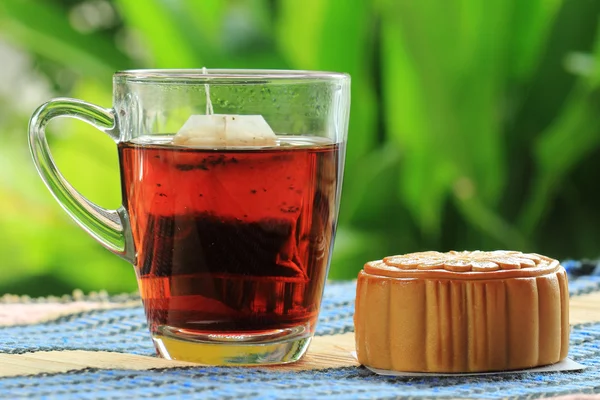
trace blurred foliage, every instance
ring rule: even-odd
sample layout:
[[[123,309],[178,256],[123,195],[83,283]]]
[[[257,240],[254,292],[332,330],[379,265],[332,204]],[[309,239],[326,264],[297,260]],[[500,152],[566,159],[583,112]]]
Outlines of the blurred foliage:
[[[512,248],[543,253],[559,258],[597,257],[600,234],[600,218],[597,159],[600,154],[600,120],[596,115],[600,105],[600,2],[593,0],[450,0],[355,0],[350,7],[347,0],[85,0],[1,0],[0,5],[0,42],[3,46],[0,81],[0,207],[1,293],[60,294],[77,287],[85,290],[131,291],[136,287],[132,268],[107,252],[72,223],[53,200],[34,171],[26,146],[26,122],[35,105],[52,96],[74,96],[109,108],[111,101],[111,75],[115,70],[137,68],[281,68],[343,71],[352,74],[352,111],[340,221],[330,278],[354,278],[364,262],[390,254],[424,250]],[[50,138],[53,154],[64,174],[84,195],[106,207],[116,207],[121,200],[115,143],[81,122],[58,121],[51,124]]]

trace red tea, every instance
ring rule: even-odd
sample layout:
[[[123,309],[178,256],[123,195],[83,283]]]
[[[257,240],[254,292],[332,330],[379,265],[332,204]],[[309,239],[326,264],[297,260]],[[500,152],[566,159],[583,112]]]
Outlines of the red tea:
[[[141,294],[152,332],[168,330],[194,334],[259,333],[302,326],[310,332],[314,330],[333,241],[340,179],[340,153],[337,145],[315,138],[298,137],[280,138],[278,147],[222,150],[179,147],[168,144],[169,136],[158,136],[119,144],[124,204],[129,214],[137,255],[136,267]]]

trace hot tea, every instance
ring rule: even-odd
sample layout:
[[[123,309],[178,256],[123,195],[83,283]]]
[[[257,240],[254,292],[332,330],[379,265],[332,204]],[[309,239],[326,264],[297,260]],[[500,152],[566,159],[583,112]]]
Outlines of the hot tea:
[[[105,248],[134,266],[156,353],[165,358],[212,365],[263,365],[296,362],[306,353],[313,336],[334,239],[350,110],[350,76],[342,73],[315,71],[230,69],[119,70],[113,77],[113,103],[108,109],[76,99],[56,98],[37,108],[29,123],[29,142],[34,163],[47,187],[72,219]],[[83,120],[111,137],[118,144],[123,204],[115,209],[106,209],[88,200],[61,175],[51,156],[45,129],[48,123],[59,116]]]
[[[340,179],[340,146],[322,138],[279,136],[276,146],[251,148],[205,149],[171,145],[171,136],[145,136],[119,145],[124,205],[129,214],[137,254],[136,267],[141,294],[152,332],[161,335],[224,338],[228,335],[264,335],[270,337],[284,331],[298,330],[310,335],[314,330],[333,241]]]

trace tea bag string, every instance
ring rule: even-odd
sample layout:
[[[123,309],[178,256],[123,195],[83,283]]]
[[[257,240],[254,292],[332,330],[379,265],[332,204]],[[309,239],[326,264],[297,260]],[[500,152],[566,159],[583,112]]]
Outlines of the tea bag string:
[[[203,86],[205,86],[206,100],[206,114],[209,115],[215,114],[214,113],[212,102],[210,96],[210,88],[208,83],[207,83]],[[202,74],[204,75],[208,75],[208,72],[206,67],[202,67]]]

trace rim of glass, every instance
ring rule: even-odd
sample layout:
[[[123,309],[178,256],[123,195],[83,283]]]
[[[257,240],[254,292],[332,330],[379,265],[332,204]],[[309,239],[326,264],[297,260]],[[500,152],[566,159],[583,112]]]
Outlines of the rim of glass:
[[[296,80],[305,81],[329,81],[346,80],[350,78],[349,74],[345,73],[322,71],[298,70],[256,69],[134,69],[117,71],[114,75],[115,78],[123,78],[129,81],[151,82],[175,80],[180,81],[247,81],[251,82],[256,81],[292,81]]]

